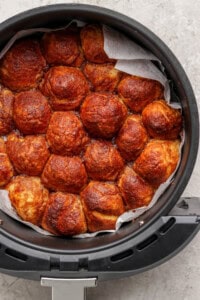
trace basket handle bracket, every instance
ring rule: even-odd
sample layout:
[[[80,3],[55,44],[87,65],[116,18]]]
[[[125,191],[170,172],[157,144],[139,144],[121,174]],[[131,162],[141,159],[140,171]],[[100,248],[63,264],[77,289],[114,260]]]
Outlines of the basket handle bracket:
[[[41,285],[43,286],[52,287],[52,300],[61,300],[68,299],[85,300],[86,298],[86,288],[89,287],[94,287],[96,286],[97,278],[80,278],[76,279],[72,278],[73,279],[65,278],[48,278],[44,277],[42,278],[41,279]]]

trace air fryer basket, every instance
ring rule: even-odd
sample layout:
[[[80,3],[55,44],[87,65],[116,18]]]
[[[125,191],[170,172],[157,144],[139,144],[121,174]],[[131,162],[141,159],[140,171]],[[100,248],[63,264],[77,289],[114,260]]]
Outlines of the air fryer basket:
[[[185,123],[185,141],[180,165],[173,182],[159,200],[156,205],[134,222],[122,227],[118,232],[111,234],[104,234],[93,238],[83,239],[77,239],[43,236],[17,222],[0,212],[0,268],[2,272],[28,278],[40,280],[41,276],[76,278],[96,277],[100,280],[125,276],[133,274],[151,267],[167,259],[179,250],[192,238],[199,228],[199,219],[196,215],[183,217],[168,215],[179,199],[191,175],[197,155],[199,135],[197,106],[190,83],[181,65],[166,45],[148,29],[132,19],[118,13],[99,7],[75,4],[61,4],[37,8],[18,15],[0,24],[0,48],[19,30],[36,27],[53,27],[65,24],[74,18],[88,22],[100,22],[108,25],[122,32],[156,55],[163,63],[172,88],[172,93],[176,94],[181,101]]]

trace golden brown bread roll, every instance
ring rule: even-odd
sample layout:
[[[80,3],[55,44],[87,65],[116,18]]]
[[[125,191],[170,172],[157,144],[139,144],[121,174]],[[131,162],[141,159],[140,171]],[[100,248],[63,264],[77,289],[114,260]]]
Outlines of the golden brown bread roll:
[[[84,156],[84,160],[87,172],[89,177],[95,180],[115,180],[121,171],[124,165],[123,159],[122,158],[117,150],[112,144],[112,143],[104,141],[94,141],[94,142],[90,144],[87,148]]]
[[[87,135],[80,120],[74,112],[54,112],[51,118],[46,137],[51,149],[53,153],[63,155],[68,155],[70,156],[80,154],[80,153],[89,140]]]
[[[32,38],[27,38],[25,39],[21,39],[15,42],[11,48],[5,55],[1,61],[0,66],[0,74],[1,80],[5,86],[9,88],[13,91],[22,91],[33,88],[37,87],[40,80],[43,75],[43,69],[45,68],[46,64],[45,60],[41,53],[40,47],[38,41]]]
[[[68,28],[64,30],[55,31],[46,33],[43,35],[42,42],[43,53],[47,63],[55,65],[73,65],[77,67],[81,65],[83,61],[83,57],[80,45],[80,40],[78,32],[79,31],[75,28]]]
[[[16,134],[17,133],[13,133],[8,136],[8,139],[6,145],[8,155],[16,171],[20,174],[24,174],[32,176],[39,176],[42,172],[45,165],[50,155],[45,137],[38,135],[22,137]]]
[[[105,63],[111,61],[108,57],[104,50],[104,38],[102,28],[102,26],[94,24],[88,24],[82,28],[80,34],[81,42],[83,51],[85,56],[88,61],[95,63]]]
[[[123,99],[124,103],[134,112],[138,113],[142,111],[146,105],[157,99],[163,99],[164,97],[163,92],[164,94],[164,87],[158,81],[140,77],[129,75],[123,78],[120,82],[118,86],[118,92],[119,96]]]
[[[131,168],[127,166],[124,170],[119,179],[118,184],[119,187],[127,209],[135,209],[143,206],[147,206],[151,200],[153,196],[154,192],[154,190],[149,183],[144,180],[144,179],[134,172]]]
[[[5,186],[10,180],[13,176],[13,168],[6,152],[6,148],[4,140],[1,137],[0,139],[0,187]]]
[[[116,88],[119,81],[121,77],[121,72],[116,69],[115,69],[113,64],[100,64],[86,63],[85,67],[84,67],[83,71],[86,77],[88,78],[92,85],[93,90],[97,92],[106,91],[113,92]]]
[[[0,153],[6,153],[6,149],[5,140],[4,142],[3,138],[0,137]]]
[[[123,158],[127,160],[128,161],[135,160],[137,157],[141,152],[145,146],[148,140],[148,136],[146,130],[143,125],[141,119],[140,115],[135,115],[131,114],[133,115],[128,116],[119,132],[117,137],[116,139],[116,143],[118,147]]]
[[[17,127],[22,133],[27,134],[39,134],[46,133],[47,128],[50,120],[51,114],[51,110],[47,100],[40,92],[35,90],[30,90],[32,91],[27,91],[19,93],[15,97],[13,111],[13,117]]]
[[[145,107],[142,113],[142,120],[150,136],[157,139],[177,139],[180,132],[182,128],[182,117],[180,111],[171,107],[163,100],[159,100],[152,103],[151,103]]]
[[[14,97],[12,92],[7,89],[0,87],[0,135],[5,135],[9,133],[14,127],[13,120],[13,105]]]
[[[119,190],[115,184],[99,182],[97,181],[91,181],[85,189],[81,193],[81,199],[87,221],[89,231],[92,232],[103,230],[115,229],[115,224],[118,218],[124,211],[124,206],[123,201],[120,195]]]
[[[85,77],[81,71],[77,68],[61,66],[56,66],[58,67],[53,67],[49,69],[49,71],[45,74],[44,79],[40,86],[42,93],[48,97],[53,110],[68,110],[77,109],[80,105],[83,99],[89,91],[89,86],[87,81]]]
[[[147,145],[141,154],[136,160],[133,166],[134,171],[145,179],[152,185],[156,188],[162,183],[168,179],[170,175],[174,172],[178,162],[180,154],[179,155],[180,140],[171,141],[157,140],[151,140]]]
[[[0,185],[1,187],[7,184],[13,176],[13,168],[8,157],[6,153],[0,153]]]
[[[127,114],[127,110],[120,98],[116,95],[104,93],[92,93],[87,96],[82,105],[80,114],[84,125],[93,136],[107,138],[112,138],[116,132],[120,129]]]
[[[39,177],[32,177],[20,175],[21,176],[14,177],[11,181],[6,188],[9,193],[9,197],[13,206],[16,210],[19,216],[25,221],[30,222],[36,225],[40,226],[45,208],[47,203],[49,194],[47,189],[44,188]]]
[[[42,227],[50,232],[54,234],[63,235],[75,235],[87,232],[87,226],[80,198],[78,195],[70,194],[66,194],[59,192],[50,194],[49,200],[47,203],[45,211],[42,222]]]
[[[70,193],[76,193],[78,194],[87,182],[87,174],[84,165],[79,157],[75,157],[60,156],[52,154],[49,159],[43,171],[41,178],[44,185],[48,188],[52,190]]]

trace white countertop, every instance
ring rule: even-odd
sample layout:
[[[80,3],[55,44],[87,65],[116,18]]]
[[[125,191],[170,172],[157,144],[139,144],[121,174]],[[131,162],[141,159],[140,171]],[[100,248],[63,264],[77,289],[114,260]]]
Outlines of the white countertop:
[[[171,49],[177,57],[183,66],[191,82],[200,107],[200,9],[200,1],[192,0],[145,0],[141,1],[131,0],[111,0],[77,1],[27,0],[0,0],[0,22],[14,15],[19,12],[32,8],[45,5],[59,3],[78,3],[91,4],[109,8],[129,16],[137,20],[149,28],[163,40]],[[169,300],[195,300],[200,299],[200,235],[198,234],[188,246],[175,257],[162,265],[145,273],[124,279],[99,283],[97,288],[89,289],[87,300],[105,300],[130,300],[134,299],[141,300]],[[44,300],[51,299],[51,291],[47,288],[40,287],[39,282],[25,280],[0,274],[0,300],[25,300],[40,299]],[[187,187],[183,195],[188,196],[200,196],[200,156],[199,154],[193,174]]]

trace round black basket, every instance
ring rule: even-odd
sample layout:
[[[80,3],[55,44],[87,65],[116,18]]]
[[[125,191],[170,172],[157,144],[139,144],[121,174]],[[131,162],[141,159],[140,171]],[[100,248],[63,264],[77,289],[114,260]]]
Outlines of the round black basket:
[[[113,11],[93,6],[73,4],[62,4],[37,8],[20,14],[0,24],[0,48],[19,30],[37,27],[56,27],[67,23],[73,19],[77,19],[89,22],[104,23],[120,31],[157,56],[163,63],[172,91],[180,101],[182,106],[185,125],[185,143],[183,148],[181,162],[172,184],[160,198],[156,205],[134,222],[122,227],[117,233],[105,234],[92,238],[82,239],[73,239],[60,237],[44,236],[21,224],[0,212],[1,225],[0,230],[0,267],[3,272],[27,278],[38,279],[42,276],[52,276],[56,277],[65,276],[76,277],[97,276],[101,279],[130,275],[152,266],[157,261],[163,260],[170,254],[164,250],[162,255],[157,252],[162,245],[161,238],[162,233],[161,229],[165,222],[162,217],[167,215],[174,206],[180,197],[191,175],[197,155],[199,135],[198,114],[195,98],[189,81],[183,69],[177,59],[165,44],[149,30],[142,25],[132,19]],[[145,246],[144,242],[149,240],[149,245],[157,245],[154,258],[153,252],[144,253]],[[169,218],[169,228],[175,226],[176,220]],[[174,243],[173,236],[167,243]],[[168,240],[163,240],[165,245]]]

